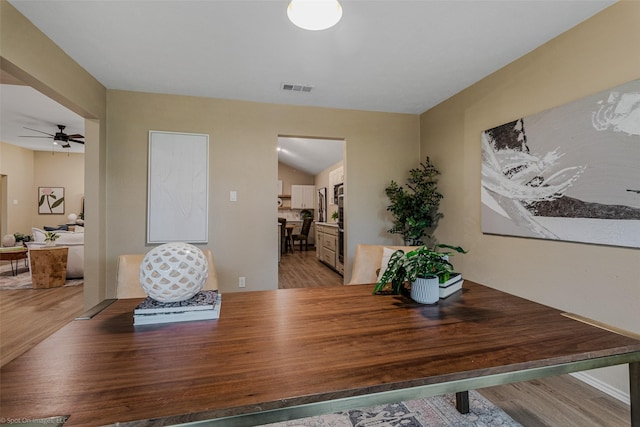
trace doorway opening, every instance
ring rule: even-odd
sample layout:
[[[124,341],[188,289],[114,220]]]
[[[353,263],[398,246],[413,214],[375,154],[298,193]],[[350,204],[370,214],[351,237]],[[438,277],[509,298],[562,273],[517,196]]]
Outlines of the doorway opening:
[[[278,229],[278,254],[279,288],[302,287],[333,286],[343,284],[344,260],[342,256],[344,245],[344,220],[345,209],[338,206],[338,189],[344,192],[345,184],[345,139],[278,136],[278,199],[277,203]],[[344,193],[340,196],[343,203]]]

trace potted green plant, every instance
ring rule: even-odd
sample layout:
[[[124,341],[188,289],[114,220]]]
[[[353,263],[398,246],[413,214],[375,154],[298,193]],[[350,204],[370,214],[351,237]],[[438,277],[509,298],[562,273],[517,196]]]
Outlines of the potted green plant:
[[[334,211],[331,216],[331,217],[335,223],[336,221],[337,223],[339,216],[339,215],[338,211]]]
[[[28,234],[16,233],[14,233],[16,244],[21,243],[19,244],[23,245],[31,241],[32,240],[32,236]]]
[[[421,303],[433,303],[438,301],[439,295],[439,284],[448,281],[455,270],[448,258],[455,253],[467,253],[462,247],[439,244],[433,249],[423,246],[406,253],[402,250],[398,250],[391,255],[387,266],[379,281],[375,286],[373,292],[375,294],[384,292],[390,285],[392,294],[402,294],[410,291],[411,297]],[[438,248],[450,249],[452,251],[438,252]],[[423,290],[422,286],[429,286],[429,290]],[[411,289],[406,288],[410,283]],[[419,279],[427,279],[426,282]],[[428,293],[428,298],[424,296]]]
[[[46,232],[45,235],[45,246],[55,246],[55,240],[57,240],[60,236],[60,235],[54,232]]]
[[[411,169],[407,180],[406,189],[392,180],[390,185],[384,190],[390,201],[387,211],[391,212],[394,218],[393,228],[387,230],[391,233],[402,234],[406,246],[415,246],[433,243],[431,236],[427,234],[427,230],[435,228],[439,219],[443,216],[439,211],[439,205],[443,195],[437,191],[437,177],[440,173],[427,157],[425,163],[420,163],[420,167]]]

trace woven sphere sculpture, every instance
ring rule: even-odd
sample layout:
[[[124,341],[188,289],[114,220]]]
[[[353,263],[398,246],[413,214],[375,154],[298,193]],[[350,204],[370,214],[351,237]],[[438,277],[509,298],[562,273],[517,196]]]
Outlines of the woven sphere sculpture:
[[[208,264],[206,256],[200,249],[190,244],[179,242],[162,244],[148,252],[141,263],[139,276],[141,284],[148,296],[160,302],[176,302],[188,299],[197,294],[203,287],[208,275]]]
[[[15,246],[16,244],[16,240],[14,235],[9,234],[2,236],[2,240],[1,243],[3,247],[8,247]]]

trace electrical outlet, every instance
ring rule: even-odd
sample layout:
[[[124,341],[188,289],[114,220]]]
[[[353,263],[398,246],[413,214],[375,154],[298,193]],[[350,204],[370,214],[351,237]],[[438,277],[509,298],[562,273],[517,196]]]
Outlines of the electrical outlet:
[[[246,281],[245,277],[239,277],[239,286],[240,288],[244,288],[246,285]]]

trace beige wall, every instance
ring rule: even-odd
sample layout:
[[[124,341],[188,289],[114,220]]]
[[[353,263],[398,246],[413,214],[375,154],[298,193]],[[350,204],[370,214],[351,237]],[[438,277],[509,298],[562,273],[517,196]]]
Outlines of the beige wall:
[[[84,302],[85,308],[89,308],[105,298],[105,243],[104,239],[106,223],[105,209],[106,139],[105,126],[99,125],[106,122],[106,89],[5,0],[0,0],[0,67],[69,109],[86,118],[85,127],[85,208],[87,229],[85,235],[85,273]]]
[[[455,264],[469,279],[536,301],[640,333],[640,287],[637,282],[640,275],[639,250],[616,247],[486,235],[481,232],[480,174],[481,162],[480,133],[484,130],[509,121],[555,107],[640,77],[640,25],[640,2],[623,1],[617,4],[439,105],[421,116],[421,153],[430,157],[443,173],[440,188],[445,197],[441,208],[445,215],[436,233],[440,241],[462,245],[471,251],[467,255],[456,257]],[[627,371],[623,366],[597,372],[593,375],[620,390],[628,391]]]
[[[0,142],[0,175],[7,175],[6,180],[7,185],[6,192],[7,198],[1,202],[6,203],[6,217],[3,218],[3,222],[6,221],[6,228],[2,230],[6,234],[13,234],[19,232],[25,234],[30,234],[31,230],[34,211],[34,205],[36,194],[34,187],[33,173],[34,169],[34,160],[33,151],[15,146],[10,144]],[[18,204],[13,204],[15,200]]]
[[[278,135],[292,135],[346,139],[346,160],[350,189],[348,230],[348,254],[352,255],[357,242],[377,243],[390,241],[390,236],[386,233],[384,189],[390,179],[397,179],[417,163],[419,148],[419,119],[417,115],[395,114],[264,104],[192,97],[117,91],[108,91],[108,140],[107,215],[109,219],[107,238],[108,283],[114,283],[116,259],[121,253],[144,253],[150,249],[145,243],[148,130],[157,130],[210,134],[209,247],[213,250],[222,291],[238,291],[238,276],[246,277],[246,291],[277,288],[277,253],[273,244],[277,239],[275,200],[277,196],[278,159],[276,149]],[[229,202],[229,193],[237,190],[238,202]],[[108,293],[115,294],[112,286]]]

